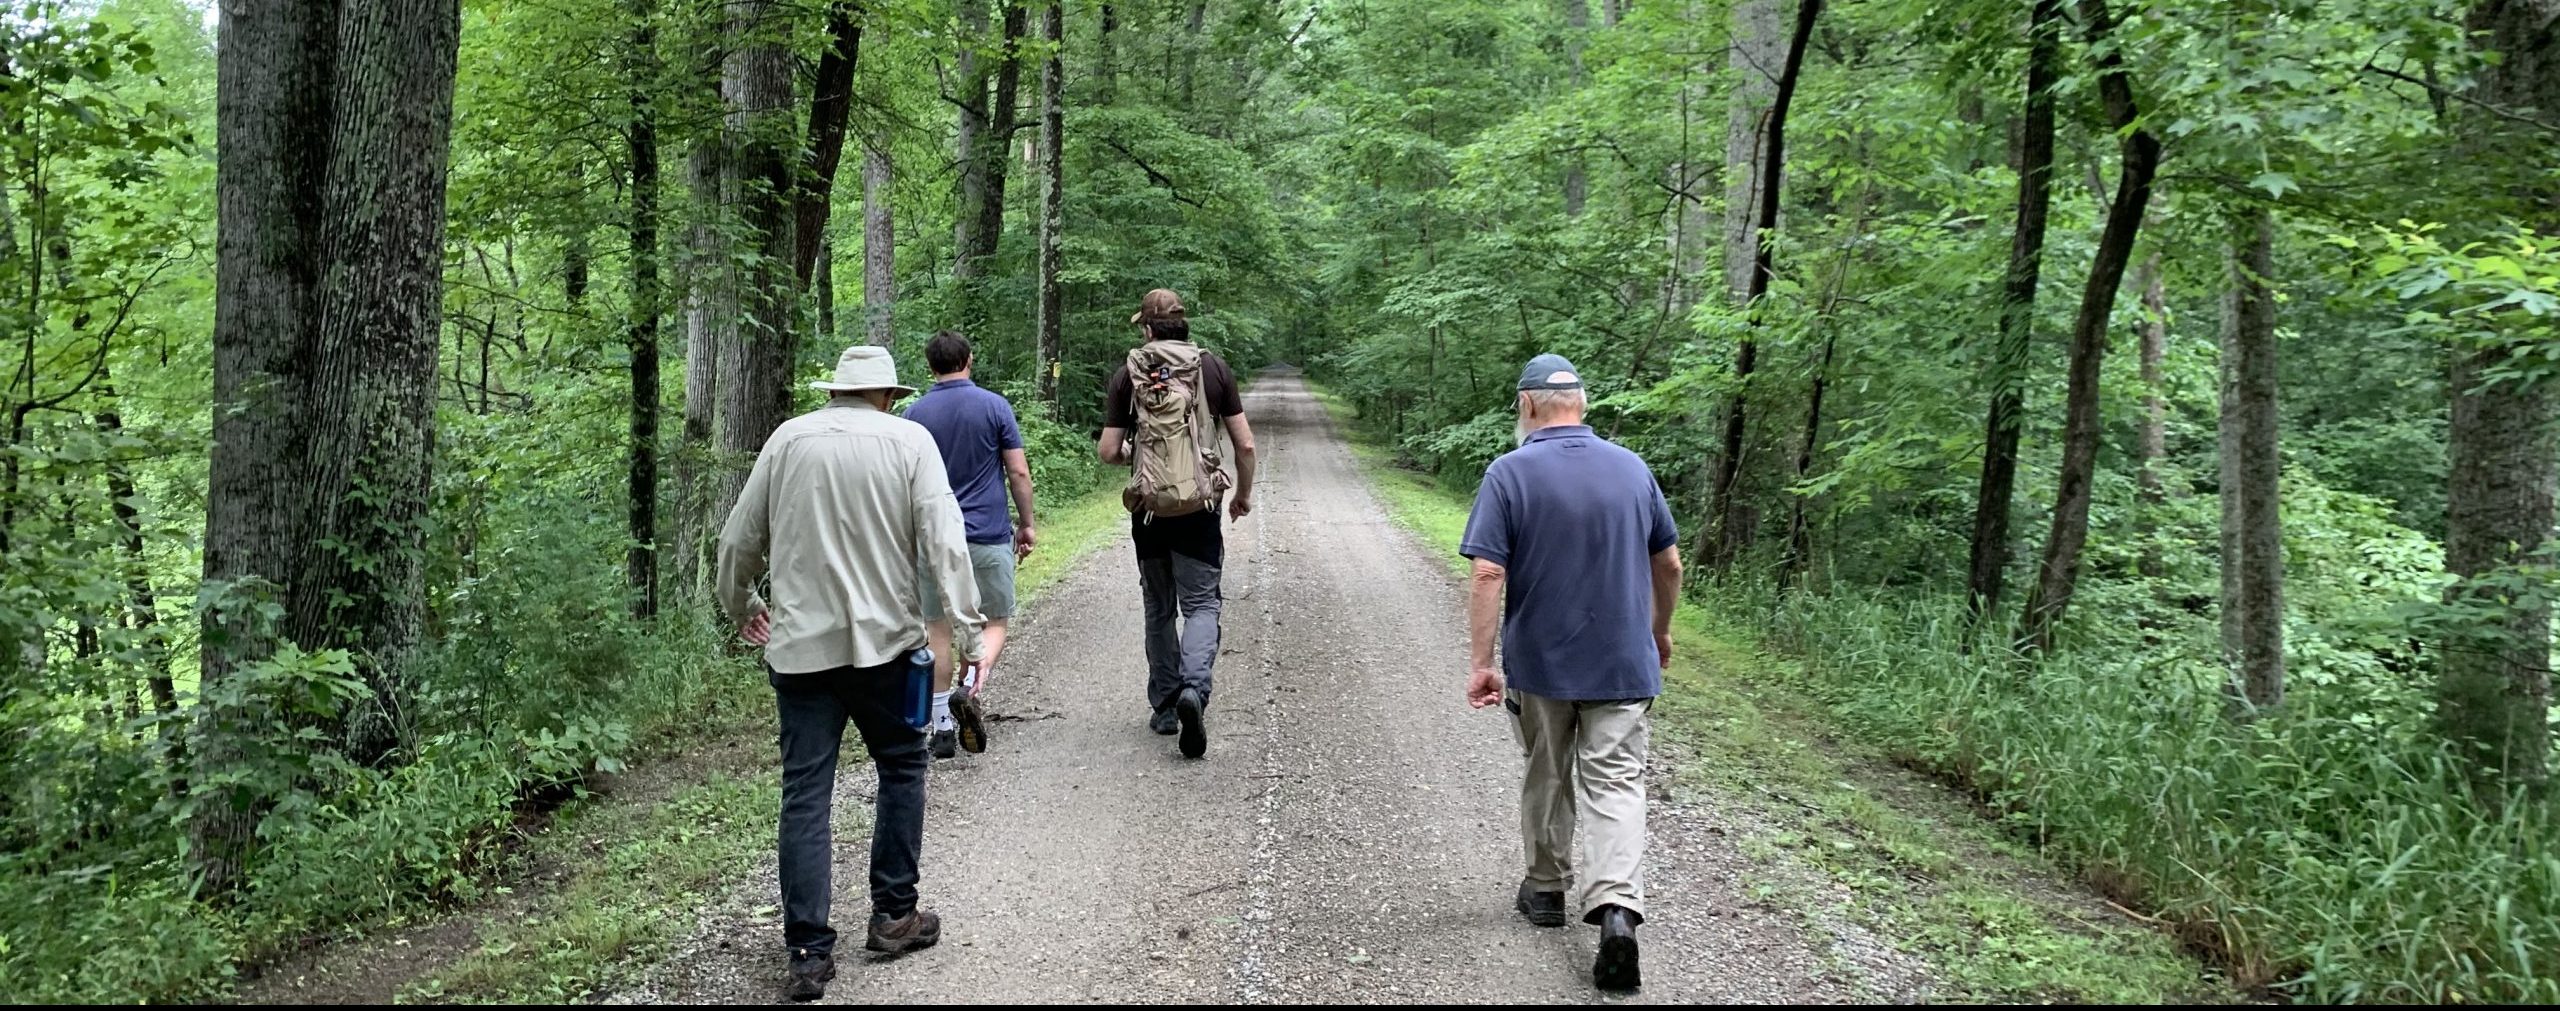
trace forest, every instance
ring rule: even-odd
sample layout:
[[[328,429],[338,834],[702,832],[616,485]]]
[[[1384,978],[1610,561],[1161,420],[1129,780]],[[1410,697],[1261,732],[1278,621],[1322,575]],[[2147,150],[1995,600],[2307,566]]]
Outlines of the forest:
[[[484,895],[509,838],[592,776],[674,748],[713,716],[753,710],[763,686],[707,600],[708,545],[767,433],[820,398],[804,384],[850,343],[889,344],[917,383],[924,338],[949,327],[977,340],[980,380],[1016,401],[1044,506],[1109,488],[1090,446],[1140,292],[1182,291],[1199,340],[1245,369],[1288,362],[1348,404],[1397,465],[1463,491],[1513,442],[1512,374],[1535,352],[1565,353],[1590,377],[1594,427],[1649,460],[1679,516],[1696,607],[1805,663],[1796,684],[1848,733],[1967,793],[1985,812],[2254,991],[2300,1001],[2560,1001],[2560,803],[2551,787],[2551,600],[2560,587],[2560,1],[2519,0],[224,0],[5,0],[0,17],[0,999],[79,1001],[218,997],[238,966],[386,917]]]

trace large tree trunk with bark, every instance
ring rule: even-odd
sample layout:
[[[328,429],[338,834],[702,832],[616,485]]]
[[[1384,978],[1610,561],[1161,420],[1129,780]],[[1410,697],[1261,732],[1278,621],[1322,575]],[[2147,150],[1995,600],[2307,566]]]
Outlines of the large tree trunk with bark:
[[[2030,13],[2028,65],[2020,150],[2017,206],[1993,356],[1984,376],[1990,392],[1985,429],[1985,444],[1970,549],[1967,589],[1969,619],[1978,626],[1984,616],[1997,613],[2009,561],[2011,517],[2023,414],[2023,394],[2031,358],[2033,324],[2050,204],[2055,132],[2055,86],[2061,70],[2062,0],[2037,0]]]
[[[1735,98],[1728,156],[1746,139],[1757,163],[1734,163],[1737,174],[1747,171],[1754,182],[1745,199],[1754,217],[1742,231],[1732,228],[1729,207],[1726,256],[1745,250],[1749,256],[1738,279],[1730,259],[1727,264],[1727,283],[1741,282],[1734,297],[1751,318],[1737,349],[1734,371],[1735,386],[1728,398],[1718,461],[1711,488],[1709,529],[1699,543],[1709,568],[1720,573],[1729,567],[1742,549],[1736,490],[1748,424],[1749,383],[1756,365],[1759,303],[1767,293],[1774,271],[1774,248],[1764,240],[1778,225],[1784,166],[1784,129],[1810,39],[1822,6],[1821,0],[1799,0],[1793,30],[1788,34],[1774,89],[1764,111],[1751,121],[1758,129],[1745,135],[1744,98]],[[1737,12],[1736,64],[1743,58],[1746,11],[1761,0],[1748,0]]]
[[[460,25],[459,0],[344,0],[331,4],[228,4],[221,25],[218,117],[218,266],[214,353],[214,442],[210,462],[203,576],[215,599],[203,618],[202,679],[210,687],[269,655],[281,644],[350,650],[376,698],[340,729],[351,758],[372,761],[394,746],[401,692],[395,681],[421,631],[425,518],[430,489],[449,136]],[[231,793],[203,798],[192,831],[205,886],[217,894],[234,884],[253,837],[257,797]],[[280,714],[208,711],[196,756],[211,782],[238,753],[234,735]],[[249,591],[273,599],[282,609],[272,629],[225,591]]]
[[[894,210],[892,200],[894,171],[889,152],[889,139],[885,134],[873,137],[865,146],[863,204],[864,230],[862,287],[866,341],[872,345],[887,346],[894,342],[894,309],[896,298]]]
[[[739,286],[737,367],[723,370],[718,438],[721,466],[717,499],[708,517],[715,527],[725,519],[764,440],[791,414],[799,329],[796,323],[798,293],[794,154],[785,124],[794,108],[794,61],[789,45],[790,8],[779,0],[754,0],[731,5],[728,35],[733,42],[722,69],[731,155],[724,165],[730,191],[737,194],[741,230],[750,251]]]
[[[2546,550],[2555,520],[2554,493],[2560,486],[2560,405],[2554,405],[2551,379],[2488,381],[2511,356],[2505,343],[2484,342],[2456,348],[2452,372],[2446,568],[2459,580],[2448,592],[2449,604],[2497,615],[2452,631],[2443,645],[2438,717],[2448,735],[2474,750],[2484,770],[2501,783],[2540,787],[2548,780],[2550,677],[2550,607],[2536,596],[2516,592],[2517,568]],[[2499,210],[2523,217],[2542,235],[2560,234],[2560,193],[2541,163],[2513,155],[2548,143],[2548,134],[2485,110],[2535,110],[2545,122],[2560,108],[2560,0],[2481,0],[2467,22],[2482,47],[2501,55],[2481,73],[2472,95],[2487,109],[2467,111],[2458,125],[2469,161],[2499,174],[2481,188]]]
[[[2160,142],[2150,131],[2136,128],[2139,116],[2129,74],[2117,52],[2102,49],[2114,26],[2105,0],[2081,0],[2082,20],[2092,43],[2102,45],[2098,81],[2110,126],[2124,134],[2119,182],[2100,236],[2075,322],[2068,371],[2065,439],[2052,524],[2035,584],[2022,614],[2015,642],[2029,653],[2047,651],[2074,592],[2087,536],[2097,451],[2101,436],[2100,377],[2113,309],[2148,203],[2161,155]]]
[[[632,121],[627,134],[630,181],[631,304],[626,337],[630,361],[626,490],[627,520],[626,577],[634,617],[652,618],[658,610],[657,547],[658,422],[660,401],[659,332],[662,297],[659,274],[659,155],[653,93],[656,75],[655,0],[632,0],[629,69]]]
[[[1041,171],[1037,324],[1039,384],[1040,397],[1054,419],[1058,413],[1058,380],[1061,369],[1063,296],[1060,282],[1063,184],[1064,84],[1064,0],[1049,0],[1043,13],[1044,36],[1051,50],[1043,68],[1043,111],[1040,142]]]
[[[2229,692],[2235,713],[2245,716],[2280,705],[2284,693],[2283,563],[2279,509],[2278,399],[2274,296],[2270,286],[2274,221],[2266,208],[2252,208],[2236,218],[2230,240],[2221,359],[2222,386],[2219,449],[2222,460],[2222,631]]]

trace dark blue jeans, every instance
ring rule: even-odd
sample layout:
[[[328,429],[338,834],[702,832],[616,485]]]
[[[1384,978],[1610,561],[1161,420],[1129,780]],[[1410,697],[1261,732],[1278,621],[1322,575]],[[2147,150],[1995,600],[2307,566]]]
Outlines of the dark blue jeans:
[[[916,908],[928,754],[926,733],[907,724],[900,706],[910,668],[903,658],[876,668],[847,667],[806,674],[768,673],[777,695],[782,773],[782,800],[779,831],[779,873],[785,917],[784,938],[787,948],[830,953],[837,936],[829,921],[832,904],[832,795],[842,738],[848,720],[856,728],[879,776],[870,860],[870,888],[873,920],[902,918]]]

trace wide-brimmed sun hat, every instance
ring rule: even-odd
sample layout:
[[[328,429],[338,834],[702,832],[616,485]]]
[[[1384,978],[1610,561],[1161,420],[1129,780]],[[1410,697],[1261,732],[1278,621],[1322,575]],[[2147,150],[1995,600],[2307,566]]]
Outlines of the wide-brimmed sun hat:
[[[831,379],[811,383],[812,388],[832,392],[855,392],[880,389],[892,390],[903,396],[915,392],[914,388],[900,383],[894,359],[887,348],[869,345],[854,345],[841,355]]]

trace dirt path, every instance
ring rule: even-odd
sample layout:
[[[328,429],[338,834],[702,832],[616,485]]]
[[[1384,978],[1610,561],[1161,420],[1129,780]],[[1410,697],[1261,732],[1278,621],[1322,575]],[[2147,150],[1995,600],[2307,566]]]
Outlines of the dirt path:
[[[1136,577],[1125,545],[1089,558],[1022,622],[990,698],[1000,717],[989,753],[937,765],[930,786],[923,896],[946,920],[942,947],[888,963],[860,952],[866,848],[858,837],[837,839],[837,925],[850,933],[829,1002],[1511,1002],[1588,1000],[1594,929],[1533,930],[1509,908],[1519,871],[1515,783],[1520,760],[1498,711],[1472,712],[1460,700],[1466,634],[1456,582],[1373,499],[1343,438],[1294,374],[1267,373],[1246,398],[1264,460],[1256,514],[1229,529],[1224,635],[1206,760],[1190,762],[1146,728]],[[1876,996],[1844,981],[1835,967],[1861,959],[1743,895],[1752,871],[1711,809],[1661,801],[1654,804],[1643,1002],[1824,1002]],[[615,1001],[770,1002],[780,998],[782,962],[770,859],[674,955]],[[851,768],[838,807],[868,806],[867,769]]]

